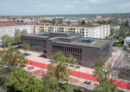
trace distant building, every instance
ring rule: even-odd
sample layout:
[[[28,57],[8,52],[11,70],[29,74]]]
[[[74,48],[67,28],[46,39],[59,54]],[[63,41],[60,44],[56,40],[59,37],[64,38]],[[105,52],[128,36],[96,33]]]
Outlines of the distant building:
[[[23,21],[24,23],[33,22],[31,18],[24,18]]]
[[[5,22],[9,21],[9,19],[5,18],[0,18],[0,21]]]
[[[50,26],[45,25],[41,25],[42,30],[44,30],[44,32],[71,32],[79,34],[84,37],[99,38],[105,38],[109,36],[110,34],[110,25],[99,25],[87,27],[73,26],[54,26],[48,25]]]
[[[50,33],[44,33],[34,34],[26,35],[22,36],[22,42],[25,41],[29,43],[32,50],[43,52],[45,53],[44,55],[48,58],[50,59],[53,54],[59,51],[60,51],[66,56],[68,56],[70,54],[74,56],[78,61],[81,65],[93,67],[96,63],[98,58],[101,57],[106,61],[111,55],[112,49],[112,42],[110,40],[96,39],[87,38],[83,38],[77,34],[65,32],[52,32]]]
[[[70,26],[78,26],[78,22],[72,22],[71,21]]]
[[[96,16],[96,18],[102,18],[102,16]]]
[[[120,25],[116,24],[112,24],[111,26],[110,24],[111,29],[118,31],[120,29]]]
[[[124,40],[124,46],[126,46],[130,45],[130,37],[126,37]]]
[[[0,26],[0,43],[1,41],[2,36],[7,35],[11,36],[9,37],[14,37],[15,31],[17,29],[19,29],[21,31],[24,29],[26,29],[29,34],[32,33],[39,33],[39,25],[16,25],[12,26],[13,25],[9,26]]]

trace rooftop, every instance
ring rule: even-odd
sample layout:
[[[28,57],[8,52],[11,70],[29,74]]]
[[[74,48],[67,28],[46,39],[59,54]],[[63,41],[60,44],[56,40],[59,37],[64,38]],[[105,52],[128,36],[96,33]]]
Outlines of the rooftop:
[[[126,37],[125,40],[129,40],[130,42],[130,36],[128,37]]]
[[[94,41],[89,43],[90,42],[84,42],[80,41],[82,42],[78,41],[75,41],[70,43],[61,41],[57,41],[56,43],[62,43],[72,45],[82,46],[86,47],[84,46],[90,47],[99,48],[103,46],[109,42],[108,40],[104,40],[94,39],[90,39]],[[86,40],[89,40],[89,38],[86,38]],[[82,39],[81,38],[81,40],[82,40]]]
[[[80,28],[78,27],[87,28],[94,28],[98,27],[107,26],[102,24],[101,25],[97,25],[85,26],[73,26],[61,25],[60,26],[54,25],[49,25],[49,27],[71,27]],[[46,26],[48,26],[47,24]]]
[[[60,43],[63,44],[75,45],[80,46],[85,46],[99,48],[103,46],[109,42],[109,40],[100,39],[90,38],[83,38],[77,34],[68,32],[54,32],[50,33],[43,33],[35,34],[25,35],[31,37],[36,37],[40,38],[44,39],[42,38],[50,40],[53,42],[60,44]]]

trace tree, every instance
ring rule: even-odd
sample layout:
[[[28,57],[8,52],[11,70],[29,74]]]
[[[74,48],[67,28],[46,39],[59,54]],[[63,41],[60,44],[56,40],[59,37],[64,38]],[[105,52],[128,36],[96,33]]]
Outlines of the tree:
[[[22,68],[25,67],[26,63],[27,65],[27,60],[26,60],[24,55],[20,54],[22,53],[16,49],[12,47],[10,48],[5,52],[3,58],[2,56],[1,62],[2,62],[7,66],[11,68],[11,70],[12,70],[16,69],[14,68],[18,66]]]
[[[44,92],[59,92],[60,91],[59,82],[55,75],[51,75],[49,74],[45,76],[43,80],[44,84],[44,89],[45,87]]]
[[[93,92],[118,92],[117,85],[114,85],[112,81],[110,80],[109,80],[111,72],[112,72],[111,65],[105,65],[104,60],[101,58],[99,58],[97,63],[96,64],[94,74],[94,75],[99,77],[98,78],[100,84],[95,87],[95,91]]]
[[[21,39],[21,34],[19,29],[16,29],[15,32],[14,37],[14,41],[16,44],[20,43]]]
[[[12,48],[10,48],[6,51],[2,51],[1,53],[0,68],[0,86],[5,87],[3,88],[7,88],[7,84],[10,78],[9,74],[11,73],[9,72],[14,72],[15,69],[19,67],[20,68],[26,67],[24,66],[27,64],[27,60],[26,60],[24,55],[20,55],[22,54],[16,49],[11,47]]]
[[[127,28],[125,27],[120,27],[119,36],[125,37],[126,36],[125,32],[126,34]]]
[[[86,24],[84,19],[83,21],[82,19],[81,24],[81,25],[85,25]]]
[[[24,49],[26,55],[26,51],[30,49],[30,44],[26,42],[23,42],[22,45],[23,49]]]
[[[69,80],[69,75],[71,72],[69,68],[70,67],[68,67],[70,62],[74,64],[73,65],[78,61],[73,57],[70,55],[68,56],[70,57],[66,57],[61,53],[63,52],[58,52],[54,54],[53,54],[51,58],[52,59],[52,63],[49,65],[47,74],[55,76],[53,75],[55,75],[58,80],[62,85],[59,85],[60,89],[67,91],[67,90],[71,88],[68,86]],[[57,67],[54,67],[55,66]]]
[[[12,42],[12,38],[10,36],[6,35],[5,35],[3,36],[2,37],[2,44],[6,47],[8,47]]]
[[[129,27],[129,21],[127,20],[124,25],[127,27]]]
[[[62,24],[63,20],[61,17],[59,20],[59,24]]]
[[[127,36],[130,36],[130,32],[128,32]]]
[[[119,37],[119,42],[122,44],[124,40],[123,37]]]
[[[43,85],[44,85],[42,80],[40,80],[33,76],[29,76],[31,75],[24,70],[22,69],[16,69],[15,71],[10,74],[10,81],[8,83],[8,87],[10,92],[45,92],[43,91],[44,87]]]
[[[78,65],[77,59],[72,56],[70,53],[68,57],[67,56],[67,61],[69,64],[73,64],[73,65],[75,69],[77,64]]]
[[[60,52],[55,53],[54,56],[53,54],[51,59],[56,63],[58,63],[57,68],[55,72],[58,79],[66,82],[67,84],[69,80],[68,68],[67,70],[68,65],[67,60],[67,58]],[[53,65],[53,62],[52,63]]]
[[[110,31],[110,35],[111,37],[114,33],[114,29],[111,29]]]
[[[92,24],[92,22],[88,21],[87,26],[91,26]]]
[[[72,23],[69,21],[67,21],[68,26]]]
[[[55,25],[56,23],[56,19],[54,19],[56,18],[52,19],[52,24]]]
[[[130,44],[128,44],[128,48],[130,48]]]
[[[21,35],[27,35],[28,34],[26,29],[23,29],[21,33]]]

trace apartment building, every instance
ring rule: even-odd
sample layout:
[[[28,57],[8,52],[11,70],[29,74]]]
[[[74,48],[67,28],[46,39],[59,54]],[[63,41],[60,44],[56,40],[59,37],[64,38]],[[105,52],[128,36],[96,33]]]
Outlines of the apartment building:
[[[71,32],[79,34],[83,37],[99,38],[105,38],[109,36],[110,34],[110,25],[100,25],[85,27],[71,26],[52,26],[48,25],[50,26],[46,25],[41,25],[40,28],[40,30],[44,30],[44,32]]]
[[[2,36],[7,35],[12,36],[10,37],[14,37],[15,31],[17,29],[19,29],[21,31],[25,29],[27,30],[28,34],[33,33],[39,33],[39,25],[12,25],[10,26],[0,26],[0,41],[1,41]]]

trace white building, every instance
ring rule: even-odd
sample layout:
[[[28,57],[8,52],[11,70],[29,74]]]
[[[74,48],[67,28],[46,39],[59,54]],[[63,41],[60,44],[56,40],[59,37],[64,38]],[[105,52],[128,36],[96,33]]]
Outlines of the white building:
[[[5,21],[9,21],[11,19],[4,18],[0,18],[0,21],[4,22]]]
[[[112,24],[111,27],[111,29],[118,31],[119,31],[120,27],[120,25],[116,24]]]
[[[124,40],[124,46],[128,46],[130,43],[130,37],[126,37]]]
[[[53,26],[41,25],[40,28],[40,30],[44,30],[44,32],[72,32],[77,33],[84,37],[100,38],[105,38],[109,36],[110,34],[110,25],[101,25],[86,27],[79,27],[75,26],[77,27],[73,26]]]
[[[23,20],[24,23],[32,22],[32,19],[30,18],[26,18],[24,19]]]
[[[33,33],[39,33],[39,25],[16,25],[14,26],[0,26],[0,42],[2,37],[2,36],[7,35],[11,36],[9,37],[14,37],[15,31],[17,29],[19,29],[21,31],[25,29],[27,30],[28,34]]]
[[[2,37],[2,36],[6,35],[6,34],[12,37],[14,37],[15,31],[17,29],[19,29],[21,31],[24,29],[26,29],[28,33],[28,34],[33,33],[38,33],[42,30],[43,31],[44,29],[44,32],[72,32],[77,33],[84,37],[100,38],[104,38],[110,35],[110,26],[108,25],[99,25],[97,26],[83,27],[67,26],[56,26],[40,25],[16,25],[14,26],[0,26],[0,42]]]

